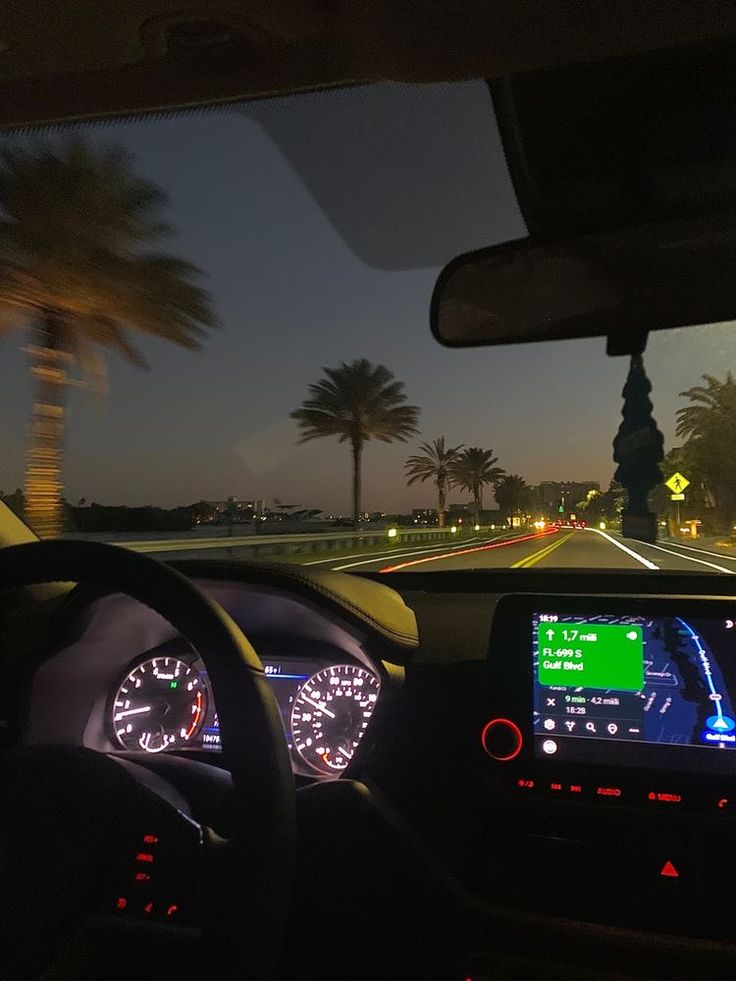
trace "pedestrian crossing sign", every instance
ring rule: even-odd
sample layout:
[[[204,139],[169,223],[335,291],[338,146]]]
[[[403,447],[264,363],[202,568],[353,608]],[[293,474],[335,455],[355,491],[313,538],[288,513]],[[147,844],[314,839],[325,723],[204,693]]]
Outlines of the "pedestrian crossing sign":
[[[664,484],[674,493],[681,494],[690,485],[690,481],[682,474],[676,471]]]

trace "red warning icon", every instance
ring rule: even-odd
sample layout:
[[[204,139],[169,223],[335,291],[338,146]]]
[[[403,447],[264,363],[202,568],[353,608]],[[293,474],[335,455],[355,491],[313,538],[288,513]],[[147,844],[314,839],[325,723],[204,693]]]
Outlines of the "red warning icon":
[[[679,878],[679,873],[676,868],[671,861],[667,860],[664,864],[661,870],[660,875],[664,877],[675,878]]]

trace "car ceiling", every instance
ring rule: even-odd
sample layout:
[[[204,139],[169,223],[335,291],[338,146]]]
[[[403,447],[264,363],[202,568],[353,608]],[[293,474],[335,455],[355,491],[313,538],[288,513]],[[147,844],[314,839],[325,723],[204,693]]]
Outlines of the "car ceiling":
[[[85,117],[123,115],[361,82],[384,80],[423,82],[504,76],[576,61],[589,61],[656,48],[714,40],[736,35],[736,7],[727,0],[691,0],[674,5],[648,0],[523,0],[422,0],[216,0],[63,0],[6,0],[0,12],[0,126],[7,127]]]

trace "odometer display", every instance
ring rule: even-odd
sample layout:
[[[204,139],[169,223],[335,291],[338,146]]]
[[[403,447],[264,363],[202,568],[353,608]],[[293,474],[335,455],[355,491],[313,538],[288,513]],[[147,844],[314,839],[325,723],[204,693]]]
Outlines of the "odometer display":
[[[327,667],[313,674],[301,687],[293,703],[291,715],[291,730],[294,747],[305,762],[321,772],[339,772],[348,766],[367,728],[377,702],[380,686],[377,676],[365,668],[351,664],[341,664]]]
[[[142,661],[129,671],[117,690],[111,709],[111,725],[117,742],[126,749],[137,749],[152,753],[184,747],[198,734],[205,716],[208,698],[206,686],[198,669],[180,658],[159,656]]]

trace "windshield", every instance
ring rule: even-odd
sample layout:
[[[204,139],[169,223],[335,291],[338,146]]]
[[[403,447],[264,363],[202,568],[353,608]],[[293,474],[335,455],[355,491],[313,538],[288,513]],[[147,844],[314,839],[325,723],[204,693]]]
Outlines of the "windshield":
[[[620,534],[626,492],[616,480],[611,444],[620,424],[628,359],[606,357],[603,339],[460,351],[441,348],[429,333],[428,312],[433,287],[443,265],[462,252],[525,235],[486,86],[481,81],[434,86],[382,85],[328,91],[160,118],[92,124],[4,137],[0,193],[0,309],[3,334],[0,481],[4,503],[43,536],[78,536],[121,542],[162,557],[219,556],[297,562],[361,573],[402,569],[422,572],[495,567],[665,569],[736,572],[736,385],[730,372],[736,353],[736,338],[729,324],[654,333],[644,356],[658,425],[664,436],[663,480],[649,496],[660,529],[657,544],[642,544]]]

